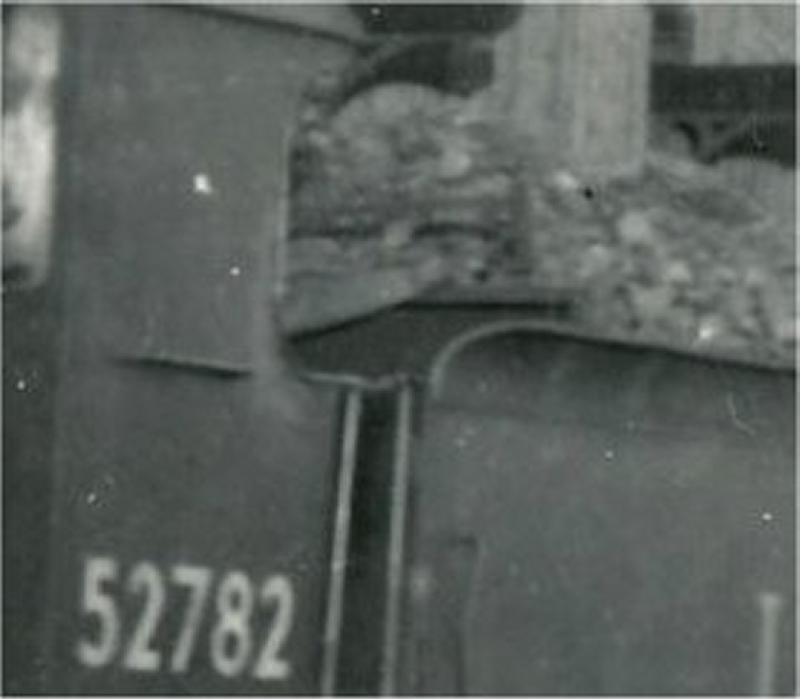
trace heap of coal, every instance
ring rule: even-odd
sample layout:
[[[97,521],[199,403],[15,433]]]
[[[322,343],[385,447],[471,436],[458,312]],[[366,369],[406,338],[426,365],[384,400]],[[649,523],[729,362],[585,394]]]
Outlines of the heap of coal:
[[[797,335],[795,300],[795,235],[790,224],[774,217],[708,167],[653,153],[637,177],[611,177],[589,183],[562,169],[505,125],[487,120],[471,103],[407,85],[380,88],[354,101],[332,119],[317,119],[312,104],[297,142],[292,202],[289,288],[320,278],[349,280],[385,268],[395,275],[405,268],[420,285],[406,284],[398,300],[423,291],[432,284],[480,285],[500,279],[541,287],[573,288],[580,297],[579,322],[597,332],[703,351],[793,363]]]

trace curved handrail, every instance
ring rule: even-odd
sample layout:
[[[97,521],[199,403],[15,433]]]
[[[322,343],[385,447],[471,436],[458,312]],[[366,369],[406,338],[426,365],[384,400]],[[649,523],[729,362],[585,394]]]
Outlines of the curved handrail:
[[[660,351],[694,360],[738,364],[752,369],[796,373],[796,367],[776,361],[745,358],[724,352],[701,352],[695,349],[678,347],[664,343],[638,341],[618,335],[602,335],[588,331],[544,321],[509,320],[486,323],[465,332],[452,339],[442,348],[434,359],[429,370],[427,382],[431,396],[435,399],[441,398],[446,374],[458,355],[477,343],[504,335],[521,332],[543,334],[567,339],[613,346],[623,349],[640,349],[646,351]]]

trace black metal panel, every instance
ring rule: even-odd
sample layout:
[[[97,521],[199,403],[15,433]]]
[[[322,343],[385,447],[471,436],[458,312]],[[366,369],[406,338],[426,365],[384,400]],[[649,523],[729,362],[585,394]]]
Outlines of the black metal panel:
[[[754,112],[766,115],[786,115],[794,117],[796,104],[796,66],[791,64],[772,65],[658,65],[653,68],[651,79],[651,108],[657,113],[692,112],[724,114],[738,114]]]
[[[334,4],[322,3],[252,3],[248,4],[236,3],[184,5],[183,10],[220,13],[227,15],[229,19],[238,19],[245,21],[264,23],[274,27],[278,25],[284,30],[301,34],[314,34],[317,39],[321,38],[350,44],[359,42],[364,39],[362,31],[355,16]]]
[[[227,21],[224,15],[119,7],[84,13],[77,24],[72,69],[75,100],[69,108],[80,117],[69,138],[70,186],[92,195],[84,198],[79,216],[82,275],[98,284],[90,300],[93,304],[112,304],[116,313],[105,313],[102,339],[110,351],[127,356],[140,354],[222,364],[244,371],[252,368],[275,282],[260,276],[283,225],[286,152],[297,96],[313,68],[339,55],[330,45],[263,25]]]
[[[24,694],[41,691],[43,663],[41,605],[31,601],[44,599],[47,573],[48,523],[50,517],[52,480],[51,463],[54,416],[54,398],[57,380],[55,346],[58,336],[58,299],[51,286],[32,292],[3,294],[3,649],[4,690],[11,694]]]
[[[389,543],[390,513],[392,509],[392,469],[394,462],[393,444],[396,434],[396,392],[388,390],[365,393],[365,409],[359,433],[358,462],[354,487],[354,507],[351,514],[351,545],[348,553],[346,594],[344,602],[345,621],[340,668],[337,676],[336,693],[343,695],[376,695],[380,688],[383,653],[383,621],[387,610],[386,587],[387,565],[386,557]]]
[[[690,65],[657,65],[653,67],[650,84],[650,106],[657,120],[689,136],[695,157],[704,162],[713,162],[724,157],[747,156],[772,160],[789,167],[796,166],[796,65]]]
[[[419,39],[405,37],[387,42],[385,46],[378,43],[362,62],[356,63],[346,76],[333,101],[336,106],[343,105],[358,94],[380,85],[391,83],[408,83],[421,85],[447,93],[466,96],[489,85],[494,77],[493,45],[489,41],[468,36],[436,35]]]
[[[567,290],[507,289],[501,294],[478,287],[474,289],[432,291],[424,297],[374,316],[320,332],[302,334],[292,339],[291,348],[299,364],[305,368],[328,373],[339,372],[377,378],[382,376],[400,374],[425,376],[437,355],[446,344],[463,333],[491,321],[568,320],[574,312],[575,295]]]
[[[406,691],[420,693],[616,695],[793,693],[795,686],[795,373],[648,349],[507,328],[504,333],[463,344],[438,365],[414,460],[415,496],[414,562],[409,573],[409,637],[406,652]]]
[[[14,324],[3,389],[19,412],[5,436],[14,496],[25,498],[11,512],[15,557],[31,546],[36,561],[14,578],[7,605],[24,608],[12,618],[33,625],[32,636],[13,638],[6,656],[24,662],[15,674],[26,687],[58,694],[309,694],[319,691],[329,570],[330,528],[337,491],[337,389],[302,384],[286,371],[271,316],[270,297],[275,284],[272,247],[281,229],[287,135],[297,97],[312,70],[343,57],[343,45],[276,25],[232,20],[223,14],[144,6],[65,7],[64,101],[59,112],[61,169],[52,279],[45,285],[49,306],[21,302],[6,321]],[[206,596],[195,621],[189,608]],[[42,592],[45,562],[49,585]],[[24,378],[31,390],[16,390]]]

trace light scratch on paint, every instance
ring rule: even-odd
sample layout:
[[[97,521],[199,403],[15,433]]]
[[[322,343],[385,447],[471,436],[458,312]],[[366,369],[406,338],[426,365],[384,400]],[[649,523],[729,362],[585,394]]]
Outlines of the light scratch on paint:
[[[732,393],[726,393],[726,402],[730,418],[734,425],[740,430],[750,435],[754,435],[755,431],[753,427],[742,420],[738,413],[737,407]]]

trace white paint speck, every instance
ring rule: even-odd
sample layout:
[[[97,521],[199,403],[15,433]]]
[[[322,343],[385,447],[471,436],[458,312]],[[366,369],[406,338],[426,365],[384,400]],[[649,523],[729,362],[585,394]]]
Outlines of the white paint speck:
[[[208,196],[214,193],[214,188],[209,176],[205,173],[198,173],[194,176],[193,183],[194,192],[200,195]]]
[[[16,384],[16,386],[17,390],[21,391],[25,391],[27,388],[27,384],[25,380],[23,379],[19,379]]]
[[[91,492],[87,495],[86,500],[89,505],[93,505],[97,502],[98,498],[97,494],[95,492]]]
[[[606,450],[605,453],[605,457],[608,461],[609,460],[614,458],[615,454],[613,450]]]
[[[717,323],[710,321],[703,321],[698,328],[695,341],[699,343],[706,343],[714,341],[720,335],[720,329]]]
[[[412,596],[418,600],[428,598],[432,592],[433,584],[433,580],[430,572],[427,568],[419,567],[412,569],[410,585]]]
[[[764,512],[763,514],[762,512],[761,519],[765,522],[771,522],[774,518],[772,513],[768,512]]]
[[[558,189],[565,191],[576,191],[580,186],[580,182],[574,175],[569,172],[564,170],[559,170],[553,177],[553,182]]]
[[[237,266],[232,266],[229,271],[230,275],[234,277],[236,277],[240,276],[241,272],[241,268]]]

